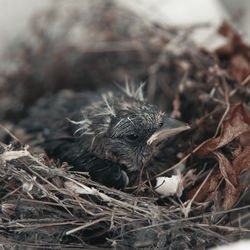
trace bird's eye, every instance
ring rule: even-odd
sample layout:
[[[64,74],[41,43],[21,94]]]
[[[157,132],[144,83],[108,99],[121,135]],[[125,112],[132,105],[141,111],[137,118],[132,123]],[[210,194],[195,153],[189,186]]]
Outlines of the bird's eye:
[[[136,141],[138,139],[138,135],[134,134],[128,134],[127,136],[126,134],[126,139],[130,141]]]

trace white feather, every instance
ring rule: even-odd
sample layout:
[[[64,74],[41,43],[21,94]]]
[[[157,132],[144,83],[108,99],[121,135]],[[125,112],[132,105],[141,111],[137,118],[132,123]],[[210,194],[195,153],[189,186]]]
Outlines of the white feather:
[[[145,83],[141,83],[139,87],[138,88],[135,84],[131,83],[128,83],[128,81],[126,81],[125,86],[125,88],[123,88],[119,86],[118,87],[128,96],[136,99],[142,101],[144,101],[143,90],[143,86],[144,88]]]
[[[109,98],[111,99],[113,96],[111,92],[106,93],[108,94],[103,94],[102,97],[106,105],[105,111],[107,112],[103,112],[107,114],[107,115],[111,115],[115,117],[116,116],[115,111],[113,106],[112,108],[108,101],[108,97]]]

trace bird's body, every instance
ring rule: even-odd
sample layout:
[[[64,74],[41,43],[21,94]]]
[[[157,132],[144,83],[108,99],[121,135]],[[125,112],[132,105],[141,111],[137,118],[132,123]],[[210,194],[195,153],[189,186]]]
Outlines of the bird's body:
[[[32,109],[30,116],[23,120],[19,125],[29,134],[34,135],[36,139],[40,139],[41,145],[49,156],[68,163],[74,167],[74,170],[84,171],[88,171],[91,178],[105,185],[120,188],[124,187],[129,183],[128,173],[138,172],[152,152],[153,145],[157,139],[158,134],[163,134],[166,129],[177,129],[176,133],[183,131],[183,124],[169,117],[155,106],[145,102],[142,92],[142,85],[137,88],[131,85],[126,85],[125,89],[119,88],[114,92],[109,91],[96,93],[89,92],[79,93],[75,93],[68,91],[63,91],[56,95],[48,98],[41,99],[39,103]]]

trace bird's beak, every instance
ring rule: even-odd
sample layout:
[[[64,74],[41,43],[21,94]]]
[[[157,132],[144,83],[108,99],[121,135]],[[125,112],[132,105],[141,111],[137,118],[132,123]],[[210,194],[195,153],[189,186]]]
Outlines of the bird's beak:
[[[150,138],[146,141],[148,145],[157,144],[162,141],[167,139],[169,137],[177,134],[183,131],[190,129],[190,126],[184,123],[179,121],[172,118],[167,117],[164,121],[163,126],[156,130],[154,134],[152,134]]]

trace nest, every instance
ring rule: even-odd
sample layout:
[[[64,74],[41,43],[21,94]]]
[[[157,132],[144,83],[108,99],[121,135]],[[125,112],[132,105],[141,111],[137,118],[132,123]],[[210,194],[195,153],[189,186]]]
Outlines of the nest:
[[[118,6],[112,1],[93,1],[85,10],[75,10],[65,18],[60,18],[60,8],[54,8],[35,17],[32,23],[33,43],[18,44],[19,58],[14,70],[1,72],[0,111],[2,121],[0,156],[0,194],[1,200],[0,213],[1,219],[0,242],[8,248],[94,248],[154,248],[175,249],[206,248],[235,241],[241,238],[249,238],[249,206],[250,130],[250,93],[247,87],[250,81],[250,49],[227,23],[223,24],[219,32],[227,38],[227,44],[212,53],[198,47],[189,40],[189,33],[196,27],[184,28],[173,28],[147,22],[128,10]],[[107,83],[124,81],[125,76],[136,81],[147,81],[147,100],[158,105],[174,117],[189,123],[192,129],[181,134],[177,152],[173,152],[178,160],[170,167],[163,169],[157,176],[162,176],[172,169],[185,162],[186,166],[183,178],[183,194],[179,197],[162,197],[153,192],[150,180],[156,177],[142,178],[135,186],[123,191],[105,187],[90,180],[86,173],[72,172],[67,165],[49,159],[44,153],[38,154],[30,147],[23,145],[24,138],[15,125],[19,120],[28,114],[28,110],[38,98],[68,88],[76,91],[106,87]],[[72,43],[72,36],[79,25],[89,36],[80,37],[80,43]],[[15,140],[7,146],[3,138],[9,133]],[[164,152],[157,157],[168,158],[168,154]]]

